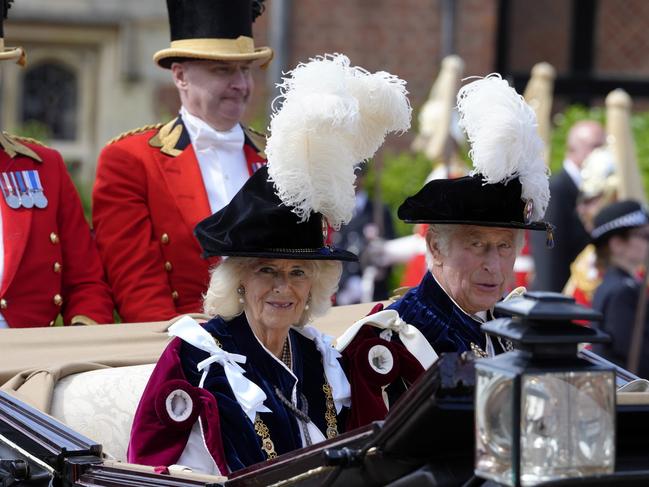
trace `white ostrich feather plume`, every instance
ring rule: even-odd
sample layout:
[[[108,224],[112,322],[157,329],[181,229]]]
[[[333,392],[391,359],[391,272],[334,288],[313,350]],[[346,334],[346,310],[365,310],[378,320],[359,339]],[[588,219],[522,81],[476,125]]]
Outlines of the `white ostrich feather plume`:
[[[348,58],[340,54],[321,56],[300,64],[284,78],[279,87],[282,94],[273,102],[282,101],[281,108],[275,109],[271,119],[266,149],[269,175],[275,186],[278,197],[304,221],[308,219],[312,211],[320,212],[326,217],[330,225],[337,228],[351,219],[355,202],[354,187],[355,176],[354,170],[359,164],[373,156],[389,132],[404,132],[410,128],[411,110],[404,81],[386,72],[370,73],[359,67],[352,67]]]
[[[492,74],[468,84],[461,88],[457,96],[460,125],[466,133],[471,147],[469,154],[473,162],[474,168],[473,174],[480,173],[488,185],[500,182],[505,183],[518,177],[521,183],[523,200],[533,200],[532,222],[543,219],[550,198],[548,178],[549,173],[543,158],[543,143],[537,131],[537,120],[534,112],[521,96],[498,74]]]

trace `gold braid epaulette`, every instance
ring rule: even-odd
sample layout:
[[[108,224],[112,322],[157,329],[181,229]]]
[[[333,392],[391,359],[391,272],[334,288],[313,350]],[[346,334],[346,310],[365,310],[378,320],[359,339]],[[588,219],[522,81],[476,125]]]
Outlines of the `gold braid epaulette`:
[[[264,138],[265,139],[267,138],[267,134],[264,133],[252,128],[253,127],[246,126],[245,129],[253,134]]]
[[[244,131],[248,136],[251,141],[256,148],[258,152],[261,157],[266,158],[265,151],[267,139],[267,135],[249,127],[243,127]]]
[[[160,129],[165,123],[158,123],[156,124],[151,124],[127,131],[109,140],[106,145],[112,144],[126,137],[154,129]]]
[[[44,143],[36,139],[29,137],[18,135],[10,134],[6,134],[8,135],[14,139],[18,140],[22,142],[32,143],[32,144],[40,146],[47,147]]]

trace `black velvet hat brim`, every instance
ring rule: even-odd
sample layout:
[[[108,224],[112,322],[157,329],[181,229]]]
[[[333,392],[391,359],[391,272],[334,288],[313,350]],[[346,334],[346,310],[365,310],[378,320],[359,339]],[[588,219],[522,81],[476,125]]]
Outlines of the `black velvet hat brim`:
[[[222,256],[255,257],[281,259],[355,261],[358,257],[350,252],[327,245],[325,239],[326,225],[323,230],[323,218],[320,213],[312,212],[307,221],[301,221],[289,206],[284,205],[276,194],[273,183],[268,181],[268,169],[264,166],[248,179],[241,189],[224,208],[195,225],[194,233],[203,250],[203,257]]]
[[[237,257],[261,258],[276,259],[305,260],[329,260],[353,262],[358,261],[358,256],[348,251],[340,249],[330,249],[324,247],[307,253],[301,249],[283,249],[275,251],[248,251],[223,250],[219,252],[218,256]],[[204,253],[205,258],[216,254],[207,255]]]
[[[517,178],[505,183],[486,184],[479,174],[455,179],[439,179],[430,181],[416,194],[406,199],[398,210],[398,217],[406,223],[455,224],[548,231],[550,225],[541,221],[525,221],[525,203],[521,198],[521,184]]]
[[[468,225],[490,227],[512,228],[517,229],[523,229],[537,231],[547,231],[549,227],[554,228],[551,224],[544,222],[532,222],[527,224],[518,222],[482,221],[469,221],[459,220],[455,221],[451,220],[432,220],[427,219],[423,220],[405,220],[404,218],[403,222],[411,224],[449,224]]]

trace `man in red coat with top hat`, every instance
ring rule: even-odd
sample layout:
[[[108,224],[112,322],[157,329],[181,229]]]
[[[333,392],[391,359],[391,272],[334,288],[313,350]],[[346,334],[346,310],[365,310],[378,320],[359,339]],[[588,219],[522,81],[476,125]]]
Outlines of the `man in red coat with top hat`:
[[[171,46],[156,53],[153,58],[158,65],[171,71],[182,105],[179,116],[167,123],[130,132],[111,141],[100,154],[93,196],[93,219],[100,254],[122,319],[127,322],[165,320],[182,313],[201,311],[201,294],[208,288],[208,265],[219,261],[202,259],[200,247],[191,231],[198,222],[226,205],[252,173],[266,163],[263,153],[264,138],[241,126],[240,121],[253,90],[252,63],[257,60],[266,65],[273,56],[269,47],[254,47],[252,36],[252,20],[263,11],[262,2],[218,0],[167,0],[171,33]]]
[[[52,326],[60,313],[65,324],[82,324],[111,323],[113,319],[113,305],[108,286],[103,280],[101,263],[77,193],[59,153],[32,140],[13,136],[0,132],[0,238],[0,328]],[[22,48],[5,48],[2,32],[2,19],[6,18],[10,2],[3,0],[0,5],[0,60],[16,60],[23,66],[25,57]]]

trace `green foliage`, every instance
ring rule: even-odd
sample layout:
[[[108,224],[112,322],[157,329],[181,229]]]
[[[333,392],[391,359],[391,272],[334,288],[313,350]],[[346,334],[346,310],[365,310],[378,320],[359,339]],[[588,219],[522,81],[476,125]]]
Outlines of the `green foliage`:
[[[412,226],[401,222],[396,215],[398,207],[407,197],[416,193],[423,185],[432,167],[431,163],[424,155],[405,151],[398,154],[388,153],[382,154],[383,160],[383,169],[381,173],[381,199],[390,209],[392,213],[396,231],[398,235],[408,235],[412,233]],[[369,194],[373,196],[376,185],[377,172],[375,162],[371,160],[368,164],[368,171],[365,186]]]
[[[51,131],[49,127],[44,123],[39,121],[34,120],[30,120],[20,125],[16,130],[16,135],[32,138],[38,140],[46,145],[51,138]]]

